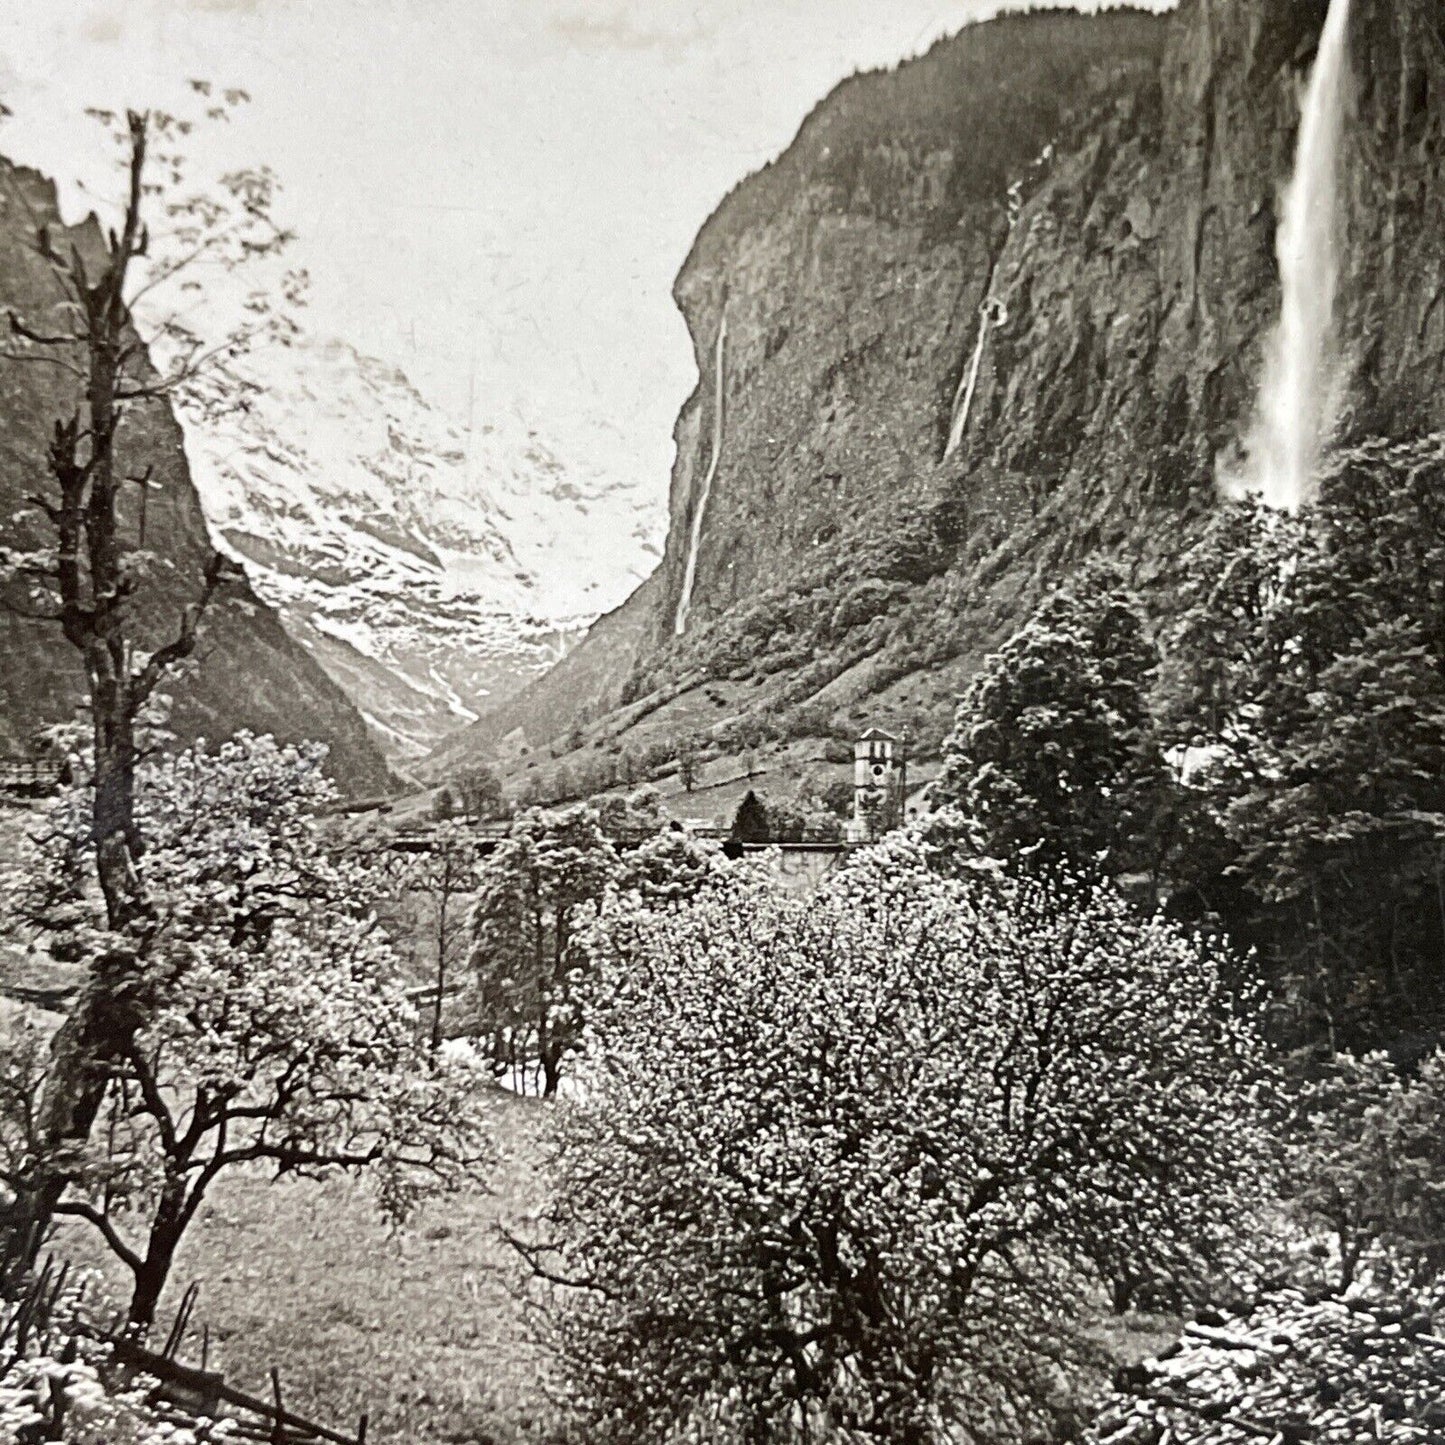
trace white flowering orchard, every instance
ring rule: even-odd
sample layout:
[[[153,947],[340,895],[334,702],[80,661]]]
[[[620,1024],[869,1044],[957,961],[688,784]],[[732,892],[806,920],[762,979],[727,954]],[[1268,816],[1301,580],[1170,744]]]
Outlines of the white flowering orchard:
[[[53,1211],[89,1222],[135,1277],[130,1319],[148,1326],[181,1238],[215,1180],[230,1169],[252,1164],[281,1175],[362,1172],[375,1181],[384,1210],[399,1219],[420,1197],[470,1182],[489,1160],[488,1080],[478,1063],[429,1049],[376,912],[382,880],[364,863],[329,852],[317,815],[335,794],[320,769],[324,750],[242,735],[211,752],[200,745],[146,765],[138,777],[137,814],[147,845],[140,864],[151,913],[131,944],[133,1028],[112,1050],[100,1118],[87,1146],[66,1164],[71,1184]],[[111,943],[102,910],[78,881],[91,834],[83,787],[57,800],[17,909],[37,925],[63,931],[87,956],[97,956]],[[51,1056],[17,1034],[12,1056],[35,1060],[35,1078],[0,1077],[0,1188],[22,1191],[44,1156],[40,1118]]]
[[[676,911],[615,913],[590,941],[598,962],[576,1099],[560,1106],[552,1206],[517,1242],[533,1265],[568,1388],[595,1440],[826,1438],[911,1442],[1010,1432],[1040,1421],[1091,1350],[1080,1322],[1107,1289],[1188,1291],[1252,1203],[1261,1163],[1254,1096],[1261,1056],[1252,1022],[1230,1009],[1215,960],[1201,943],[1163,921],[1141,918],[1107,890],[1076,892],[982,875],[947,881],[926,871],[906,841],[845,874],[814,900],[792,901],[745,877]]]

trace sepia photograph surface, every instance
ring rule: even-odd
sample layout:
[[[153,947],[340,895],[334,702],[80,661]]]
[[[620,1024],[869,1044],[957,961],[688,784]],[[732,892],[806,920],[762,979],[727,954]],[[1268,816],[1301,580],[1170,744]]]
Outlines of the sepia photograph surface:
[[[0,6],[0,1445],[1445,1445],[1445,4],[1425,0],[8,0]]]

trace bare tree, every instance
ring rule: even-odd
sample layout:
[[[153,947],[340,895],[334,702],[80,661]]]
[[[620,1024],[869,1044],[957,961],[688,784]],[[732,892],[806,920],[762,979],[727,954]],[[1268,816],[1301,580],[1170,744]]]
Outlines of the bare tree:
[[[294,330],[288,311],[305,279],[293,273],[274,288],[274,300],[249,297],[245,322],[209,344],[189,319],[199,284],[190,273],[202,264],[229,270],[279,253],[292,238],[270,219],[275,185],[268,171],[231,172],[210,192],[182,194],[186,160],[179,149],[192,124],[167,114],[94,112],[124,148],[125,193],[119,223],[92,242],[38,223],[34,243],[54,283],[57,301],[45,317],[9,313],[6,363],[48,365],[73,379],[73,407],[55,421],[48,449],[48,478],[27,502],[45,518],[47,543],[40,550],[0,554],[7,607],[30,619],[53,621],[82,659],[89,694],[95,875],[105,902],[106,928],[93,939],[87,984],[58,1035],[40,1119],[44,1153],[30,1186],[0,1218],[7,1258],[25,1268],[68,1181],[66,1158],[86,1142],[102,1107],[114,1061],[123,1056],[143,1019],[148,999],[132,986],[157,926],[140,867],[143,845],[134,807],[139,728],[163,678],[196,651],[202,619],[235,572],[225,557],[213,552],[196,579],[194,596],[166,630],[163,618],[135,619],[149,556],[121,534],[119,500],[126,485],[150,486],[152,467],[126,442],[121,425],[132,409],[175,403],[209,415],[244,395],[247,385],[231,365],[258,338]],[[247,97],[236,90],[213,96],[205,83],[192,82],[218,119]],[[162,354],[157,367],[134,323],[138,302],[155,318],[149,329]],[[157,298],[169,284],[187,292],[172,313],[162,315]],[[166,229],[154,238],[147,219],[153,211]],[[167,639],[148,652],[140,639],[159,635]]]
[[[443,1040],[443,1018],[448,981],[453,972],[451,964],[464,962],[470,945],[466,904],[478,887],[477,871],[479,858],[475,837],[469,828],[449,819],[433,831],[431,849],[410,867],[409,888],[427,901],[429,930],[435,950],[435,997],[431,1027],[431,1048],[438,1051]]]

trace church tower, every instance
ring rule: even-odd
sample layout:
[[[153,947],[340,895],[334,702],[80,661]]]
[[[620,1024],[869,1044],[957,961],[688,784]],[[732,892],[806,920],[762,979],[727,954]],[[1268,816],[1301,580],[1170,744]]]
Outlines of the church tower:
[[[856,742],[854,748],[854,812],[847,829],[849,842],[871,842],[902,821],[906,792],[906,762],[902,740],[877,728],[870,728]]]

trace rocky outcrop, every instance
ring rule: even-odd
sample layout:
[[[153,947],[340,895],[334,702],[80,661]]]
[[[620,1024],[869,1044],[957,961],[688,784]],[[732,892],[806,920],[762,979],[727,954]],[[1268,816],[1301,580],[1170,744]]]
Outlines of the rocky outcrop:
[[[1235,465],[1252,417],[1263,346],[1279,306],[1275,226],[1326,0],[1187,0],[1173,15],[1036,13],[979,24],[899,69],[847,81],[812,114],[786,155],[736,189],[703,229],[675,290],[694,337],[700,384],[678,419],[668,544],[651,586],[628,604],[638,645],[630,679],[614,678],[614,703],[678,692],[701,677],[757,677],[746,707],[774,717],[809,702],[809,727],[866,713],[939,738],[961,681],[981,652],[1080,560],[1104,550],[1129,560],[1166,608],[1171,561],[1215,503],[1217,474]],[[1347,431],[1400,433],[1442,424],[1445,355],[1445,14],[1433,0],[1356,0],[1350,35],[1353,111],[1348,120],[1340,302]],[[695,506],[710,462],[714,343],[725,305],[728,329],[724,442],[700,536],[687,637],[671,638]],[[956,448],[948,447],[958,396],[977,353],[978,381]],[[979,349],[981,305],[991,323]]]
[[[174,702],[170,725],[181,738],[219,738],[244,727],[289,741],[311,738],[329,743],[331,769],[346,792],[375,794],[394,782],[361,717],[311,657],[284,632],[277,617],[244,583],[208,615],[194,671],[164,685]],[[154,469],[146,512],[146,546],[157,555],[150,575],[134,601],[140,645],[152,646],[173,632],[182,609],[198,594],[211,542],[185,457],[181,429],[166,404],[136,403],[124,419],[118,439],[120,462],[129,474]],[[46,488],[46,442],[55,420],[76,411],[73,380],[62,368],[28,361],[0,362],[0,515],[7,517],[6,540],[10,545],[41,547],[47,541],[38,515],[25,498]],[[72,718],[87,689],[78,658],[53,624],[30,621],[0,608],[0,750],[22,750],[38,727]],[[56,302],[53,277],[33,246],[37,224],[60,228],[54,187],[41,176],[0,159],[0,313],[11,307],[27,318],[47,318]],[[124,526],[139,538],[138,488],[125,497]],[[81,246],[88,244],[86,226],[76,232]]]

